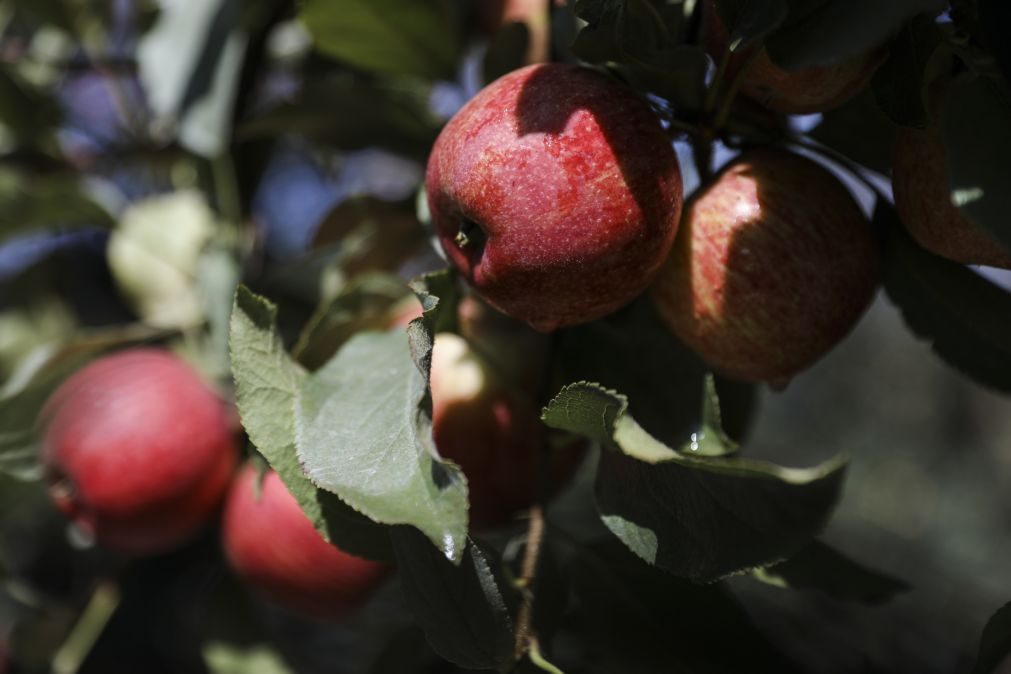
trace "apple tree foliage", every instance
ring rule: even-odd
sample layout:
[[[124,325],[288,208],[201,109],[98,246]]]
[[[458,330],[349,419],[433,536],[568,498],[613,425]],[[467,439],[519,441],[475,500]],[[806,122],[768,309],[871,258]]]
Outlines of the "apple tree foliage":
[[[846,457],[807,466],[783,466],[749,456],[748,430],[760,392],[757,386],[721,377],[668,333],[646,295],[606,318],[553,333],[541,420],[558,442],[582,441],[591,449],[568,489],[499,531],[473,531],[468,522],[468,480],[433,444],[429,373],[435,333],[457,330],[457,304],[467,289],[432,251],[424,199],[354,195],[331,207],[302,255],[286,259],[268,251],[255,205],[273,151],[294,144],[333,173],[362,149],[395,155],[421,168],[454,100],[459,105],[479,84],[526,63],[536,22],[550,21],[551,58],[594,66],[649,98],[672,139],[689,148],[701,183],[712,175],[713,140],[733,149],[762,144],[787,145],[828,161],[870,193],[883,255],[882,287],[908,324],[952,368],[992,389],[1011,393],[1011,294],[983,274],[923,250],[901,226],[886,188],[896,130],[927,125],[930,84],[943,75],[951,80],[941,119],[951,197],[965,215],[1011,251],[1011,47],[1011,14],[1002,0],[716,0],[734,51],[762,45],[773,63],[786,70],[832,65],[879,48],[885,56],[872,79],[857,96],[805,126],[736,97],[702,39],[702,0],[580,0],[533,4],[534,19],[487,28],[485,15],[494,4],[444,0],[190,0],[116,3],[2,0],[0,4],[0,243],[87,229],[109,238],[108,250],[147,251],[138,265],[111,261],[89,277],[54,249],[0,274],[0,470],[9,493],[29,493],[38,474],[36,414],[50,392],[70,373],[95,356],[129,344],[158,341],[178,348],[233,399],[251,452],[277,471],[321,536],[350,553],[395,564],[402,603],[425,638],[406,630],[373,651],[371,671],[421,671],[435,657],[462,669],[509,671],[803,671],[748,614],[725,579],[746,575],[789,591],[815,590],[837,602],[883,603],[910,589],[904,581],[873,570],[873,551],[861,551],[859,563],[819,538],[845,488]],[[228,586],[193,601],[247,631],[244,639],[211,630],[200,636],[203,663],[210,671],[292,671],[261,633],[236,617],[249,598]],[[38,605],[23,600],[16,611],[18,628],[71,662],[92,657],[72,621],[39,628]],[[975,672],[993,672],[1011,649],[1011,621],[1004,606],[983,631]],[[423,311],[406,329],[388,329],[394,307],[413,296]],[[74,102],[65,91],[77,78],[92,78],[97,102]],[[206,221],[196,228],[157,219],[168,211]],[[420,189],[420,168],[409,179]]]

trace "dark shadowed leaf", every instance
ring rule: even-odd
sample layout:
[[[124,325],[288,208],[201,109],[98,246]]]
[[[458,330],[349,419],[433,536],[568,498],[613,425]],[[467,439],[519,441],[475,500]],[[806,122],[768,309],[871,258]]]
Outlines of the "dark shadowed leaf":
[[[0,66],[0,128],[4,127],[14,142],[22,146],[31,146],[44,139],[60,121],[60,111],[55,101],[32,89],[23,82],[7,66]]]
[[[642,297],[624,309],[604,319],[559,332],[559,361],[561,381],[595,381],[607,388],[621,391],[628,396],[633,414],[647,431],[662,442],[677,447],[690,442],[693,433],[697,433],[704,424],[699,406],[708,369],[701,359],[676,339],[660,318],[649,297]],[[739,441],[745,434],[757,400],[757,389],[753,385],[715,377],[722,424],[731,437]]]
[[[513,22],[499,29],[492,38],[485,53],[482,65],[483,83],[489,83],[501,76],[525,65],[525,58],[530,42],[530,30],[524,22]]]
[[[1011,25],[1011,4],[1003,0],[979,0],[978,5],[979,25],[990,52],[996,60],[1004,76],[1005,80],[1011,82],[1011,43],[1006,39],[1008,30]]]
[[[762,39],[778,27],[787,17],[789,8],[787,0],[717,0],[716,4],[719,15],[730,36],[729,46],[735,51],[745,48],[750,44]]]
[[[1006,133],[1011,126],[1011,94],[1006,85],[997,81],[965,74],[952,81],[946,97],[942,128],[952,200],[969,218],[992,234],[1007,249],[1011,250],[1011,190],[1011,167],[1006,159],[1011,155],[1011,134]]]
[[[839,495],[846,463],[837,459],[809,469],[792,469],[752,459],[702,456],[669,448],[648,434],[627,412],[627,398],[594,384],[579,383],[566,386],[545,409],[543,418],[549,426],[575,432],[600,441],[613,450],[603,452],[598,469],[596,488],[597,507],[606,526],[634,552],[645,560],[678,576],[704,582],[787,557],[802,548],[822,529]]]
[[[114,225],[113,216],[90,195],[77,177],[72,175],[31,175],[6,168],[0,168],[0,241],[12,236],[46,228],[62,228],[70,226],[107,228]]]
[[[906,232],[891,205],[879,201],[874,219],[885,234],[883,265],[883,285],[890,299],[900,309],[907,324],[914,333],[931,343],[933,350],[949,364],[979,382],[1004,391],[1011,391],[1011,324],[1006,320],[1011,313],[1011,295],[965,266],[934,255],[921,248]]]
[[[452,3],[442,0],[307,0],[300,5],[299,17],[311,34],[314,44],[319,51],[363,70],[386,75],[413,75],[431,79],[451,79],[454,73],[461,42],[455,30]]]
[[[501,590],[504,583],[498,571],[500,563],[496,557],[469,540],[459,564],[452,564],[414,529],[399,526],[391,533],[404,595],[431,646],[440,656],[463,668],[507,671],[512,663],[514,639],[512,621]]]
[[[571,588],[574,607],[562,628],[578,633],[585,650],[585,659],[596,666],[590,671],[633,673],[702,672],[717,674],[736,674],[742,672],[773,672],[787,674],[798,672],[798,668],[765,639],[743,609],[722,584],[700,585],[676,578],[644,563],[614,540],[575,548],[560,537],[549,537],[549,542],[556,550],[556,556],[565,560],[561,572]]]
[[[329,541],[350,553],[375,559],[389,560],[392,554],[386,529],[358,513],[333,494],[316,488],[304,474],[296,452],[296,407],[307,373],[285,353],[276,326],[276,306],[240,286],[236,294],[231,321],[230,346],[232,370],[236,385],[236,401],[243,425],[251,441],[276,471],[318,531]]]
[[[331,358],[345,341],[361,330],[385,328],[388,311],[397,301],[405,297],[408,291],[406,285],[396,277],[380,274],[366,274],[358,277],[337,295],[321,303],[302,331],[292,351],[293,357],[310,370],[318,368]]]
[[[761,581],[780,587],[802,589],[817,589],[836,599],[874,604],[887,602],[896,595],[908,591],[911,587],[903,581],[870,569],[854,561],[820,541],[813,541],[785,561],[753,571],[753,575]]]
[[[344,150],[353,150],[376,146],[424,159],[438,132],[439,124],[428,108],[428,87],[420,83],[402,81],[376,82],[351,74],[343,73],[325,78],[314,78],[308,81],[294,100],[269,109],[240,125],[236,134],[241,139],[272,137],[294,132]]]
[[[809,134],[811,138],[862,165],[887,176],[892,168],[892,148],[898,127],[883,112],[869,87],[839,108],[825,113],[822,120]]]
[[[976,663],[971,674],[1000,674],[1004,669],[998,670],[1011,654],[1011,603],[1005,605],[993,614],[987,623],[982,634]]]
[[[789,70],[834,64],[856,57],[881,47],[910,19],[921,12],[934,16],[944,9],[946,3],[941,0],[894,0],[884,3],[874,0],[792,0],[789,18],[777,31],[766,39],[766,48],[773,61]]]
[[[906,25],[891,44],[888,57],[873,77],[871,87],[876,101],[891,120],[898,124],[921,128],[926,126],[928,119],[925,96],[925,77],[929,63],[942,41],[941,31],[933,20],[921,15]]]

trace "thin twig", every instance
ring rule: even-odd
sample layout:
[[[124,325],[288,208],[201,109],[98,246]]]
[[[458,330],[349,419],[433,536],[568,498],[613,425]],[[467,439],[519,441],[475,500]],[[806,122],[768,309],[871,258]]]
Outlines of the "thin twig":
[[[536,576],[536,571],[544,536],[544,518],[543,507],[539,504],[535,504],[530,510],[530,516],[523,559],[517,585],[522,594],[522,601],[517,615],[514,656],[517,661],[530,649],[532,643],[537,641],[532,629],[532,614],[534,598],[533,586]]]

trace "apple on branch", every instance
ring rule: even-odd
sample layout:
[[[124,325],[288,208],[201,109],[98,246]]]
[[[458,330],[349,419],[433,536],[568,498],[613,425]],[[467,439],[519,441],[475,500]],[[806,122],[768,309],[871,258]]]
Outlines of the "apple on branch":
[[[433,146],[426,173],[427,197],[437,235],[449,259],[484,300],[501,311],[542,331],[588,322],[617,310],[647,288],[673,243],[682,204],[682,176],[672,145],[650,105],[632,90],[592,69],[554,63],[529,66],[505,75],[482,90],[450,120]]]
[[[300,616],[320,620],[341,621],[362,606],[393,570],[389,565],[357,557],[344,552],[321,537],[275,471],[268,470],[260,483],[260,474],[251,464],[245,466],[236,478],[227,497],[222,524],[222,542],[227,559],[238,575],[255,590],[271,601]]]
[[[734,378],[783,386],[795,375],[818,360],[850,331],[871,301],[879,284],[879,243],[851,194],[831,173],[813,161],[782,149],[756,149],[741,154],[688,202],[674,248],[653,289],[655,303],[672,331],[717,371]]]
[[[49,398],[39,418],[44,432],[40,453],[51,496],[56,506],[82,531],[108,548],[135,555],[164,553],[184,543],[215,513],[227,489],[237,460],[228,408],[182,360],[166,350],[139,347],[99,358],[68,378]]]

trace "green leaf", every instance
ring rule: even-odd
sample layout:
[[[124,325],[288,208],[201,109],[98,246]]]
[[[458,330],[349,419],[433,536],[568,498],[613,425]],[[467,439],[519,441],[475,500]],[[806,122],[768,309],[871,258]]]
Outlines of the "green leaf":
[[[496,571],[499,561],[472,541],[467,545],[459,564],[454,564],[441,555],[415,530],[397,526],[392,535],[404,595],[432,648],[442,657],[463,668],[508,670],[513,661],[514,639],[512,621],[500,588],[504,583]]]
[[[1006,189],[1011,182],[1011,170],[1006,159],[1011,151],[1011,136],[1006,132],[1011,124],[1011,94],[1006,86],[995,81],[966,74],[953,80],[947,93],[942,128],[952,200],[974,222],[985,229],[1011,251],[1011,190]]]
[[[410,75],[431,79],[451,79],[454,74],[461,45],[458,37],[450,3],[439,0],[303,0],[298,17],[309,31],[318,50],[357,68],[383,75]]]
[[[884,3],[874,0],[793,0],[788,20],[773,34],[766,39],[765,45],[771,59],[777,64],[789,70],[836,64],[879,48],[909,20],[921,12],[934,17],[945,8],[944,0],[894,0]]]
[[[924,16],[918,16],[903,28],[897,37],[891,42],[888,57],[872,78],[871,87],[876,101],[888,117],[897,124],[920,128],[926,127],[928,119],[925,97],[926,74],[930,63],[942,41],[943,37],[937,23]]]
[[[390,308],[408,293],[404,283],[396,277],[382,274],[367,274],[356,278],[351,284],[334,297],[321,303],[303,329],[292,351],[293,357],[310,370],[317,369],[333,356],[340,347],[356,333],[362,330],[384,328]]]
[[[69,175],[32,175],[0,166],[0,241],[9,237],[45,228],[77,226],[82,227],[111,227],[114,223],[112,215],[91,196],[77,177]]]
[[[298,456],[307,475],[316,485],[331,492],[373,520],[387,524],[410,524],[423,531],[452,562],[460,561],[468,528],[466,480],[457,465],[440,460],[431,437],[431,402],[427,385],[434,328],[445,320],[439,316],[453,313],[453,277],[447,273],[429,275],[412,283],[426,312],[409,325],[406,337],[403,331],[360,333],[350,339],[328,363],[302,381],[295,398],[295,437]]]
[[[716,5],[721,20],[729,33],[729,45],[732,51],[738,51],[762,39],[782,24],[787,17],[789,8],[786,0],[717,0]]]
[[[296,410],[307,375],[285,352],[276,328],[276,307],[241,286],[237,291],[231,320],[230,343],[232,369],[236,385],[236,402],[243,424],[252,443],[276,471],[321,535],[346,552],[374,559],[389,560],[392,554],[386,529],[359,514],[333,494],[316,488],[304,474],[296,452]]]
[[[865,567],[820,541],[813,541],[788,559],[768,567],[757,569],[752,574],[759,580],[779,587],[801,589],[817,589],[836,599],[874,604],[886,603],[896,595],[908,591],[911,587],[903,581]]]
[[[752,459],[699,456],[669,448],[650,435],[627,413],[627,398],[594,384],[579,383],[566,386],[549,404],[542,416],[546,424],[597,439],[616,451],[604,451],[597,472],[596,501],[605,525],[638,556],[679,576],[706,582],[787,557],[805,546],[823,527],[840,493],[845,463],[836,459],[809,469],[791,469]]]
[[[482,64],[483,82],[489,83],[501,76],[525,65],[526,57],[530,42],[530,30],[524,22],[513,22],[498,30],[490,41],[484,55]]]
[[[1011,295],[965,266],[932,254],[920,247],[906,232],[892,206],[879,200],[874,219],[885,236],[883,255],[883,285],[891,301],[900,309],[909,328],[921,338],[929,341],[934,352],[949,364],[975,380],[1003,391],[1011,391],[1011,325],[1005,318],[1011,314]]]
[[[1011,652],[1011,603],[1007,603],[995,612],[988,621],[982,633],[976,664],[970,674],[996,674]]]

